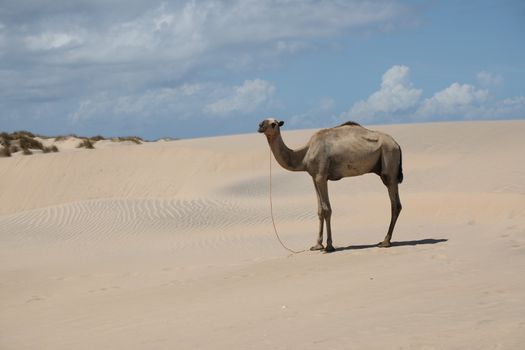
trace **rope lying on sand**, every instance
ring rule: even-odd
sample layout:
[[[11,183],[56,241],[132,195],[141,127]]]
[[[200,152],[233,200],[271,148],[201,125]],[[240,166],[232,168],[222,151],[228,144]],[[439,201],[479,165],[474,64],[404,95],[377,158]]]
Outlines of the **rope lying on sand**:
[[[270,157],[269,158],[270,163],[269,170],[270,168],[269,175],[269,192],[270,210],[271,218],[275,235],[277,239],[284,249],[285,249],[292,253],[297,254],[304,252],[305,250],[296,251],[287,247],[282,241],[279,236],[278,232],[276,228],[274,216],[273,211],[272,188],[272,153],[270,149],[269,153]]]

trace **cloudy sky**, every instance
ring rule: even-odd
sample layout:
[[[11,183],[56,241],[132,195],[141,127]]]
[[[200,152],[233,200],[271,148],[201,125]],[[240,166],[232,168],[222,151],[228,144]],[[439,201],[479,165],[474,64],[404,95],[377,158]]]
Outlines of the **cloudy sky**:
[[[0,8],[0,131],[25,129],[48,135],[71,133],[86,135],[136,135],[152,139],[167,136],[183,138],[238,133],[253,132],[261,119],[270,115],[286,121],[287,128],[327,127],[348,120],[369,124],[482,119],[525,119],[525,4],[522,0],[464,1],[242,0],[159,1],[153,0],[1,0]]]

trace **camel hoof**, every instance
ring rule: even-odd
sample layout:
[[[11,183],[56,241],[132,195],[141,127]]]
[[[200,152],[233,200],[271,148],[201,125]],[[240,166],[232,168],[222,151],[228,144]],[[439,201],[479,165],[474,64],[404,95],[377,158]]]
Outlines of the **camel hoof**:
[[[323,250],[327,253],[330,253],[335,251],[335,248],[332,246],[328,246]]]
[[[380,242],[378,245],[378,247],[387,248],[385,247],[390,247],[391,245],[391,243],[386,241],[382,241],[384,242]]]
[[[311,247],[310,250],[313,251],[323,250],[324,248],[325,247],[321,244],[317,244],[317,245]]]

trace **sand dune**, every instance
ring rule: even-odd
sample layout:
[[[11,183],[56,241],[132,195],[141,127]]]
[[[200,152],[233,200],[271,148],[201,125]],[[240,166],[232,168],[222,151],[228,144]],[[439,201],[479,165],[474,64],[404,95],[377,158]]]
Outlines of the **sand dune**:
[[[0,159],[0,349],[216,349],[220,348],[281,349],[466,349],[517,349],[525,340],[525,239],[525,167],[521,160],[525,142],[525,121],[502,121],[396,125],[375,127],[394,136],[403,149],[405,179],[400,189],[403,208],[390,249],[374,247],[384,236],[389,220],[389,202],[385,187],[374,174],[330,183],[336,253],[306,252],[291,256],[274,238],[269,214],[268,191],[268,148],[265,138],[258,134],[102,147],[96,149]],[[282,239],[293,249],[305,249],[314,243],[317,226],[316,201],[311,180],[307,174],[286,172],[274,162],[273,191],[275,217]],[[291,148],[305,144],[313,130],[284,132],[283,137]]]

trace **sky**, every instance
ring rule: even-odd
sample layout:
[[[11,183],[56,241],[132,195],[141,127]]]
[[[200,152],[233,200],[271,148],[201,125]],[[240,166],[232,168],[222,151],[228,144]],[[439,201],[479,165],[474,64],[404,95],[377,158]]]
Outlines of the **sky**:
[[[461,120],[525,119],[525,2],[508,0],[490,1],[366,1],[232,0],[172,1],[138,0],[0,0],[0,131],[28,130],[45,135],[67,134],[116,136],[135,135],[150,139],[165,137],[186,138],[254,132],[262,119],[270,116],[285,121],[285,128],[292,129],[331,127],[351,119],[365,125]]]

